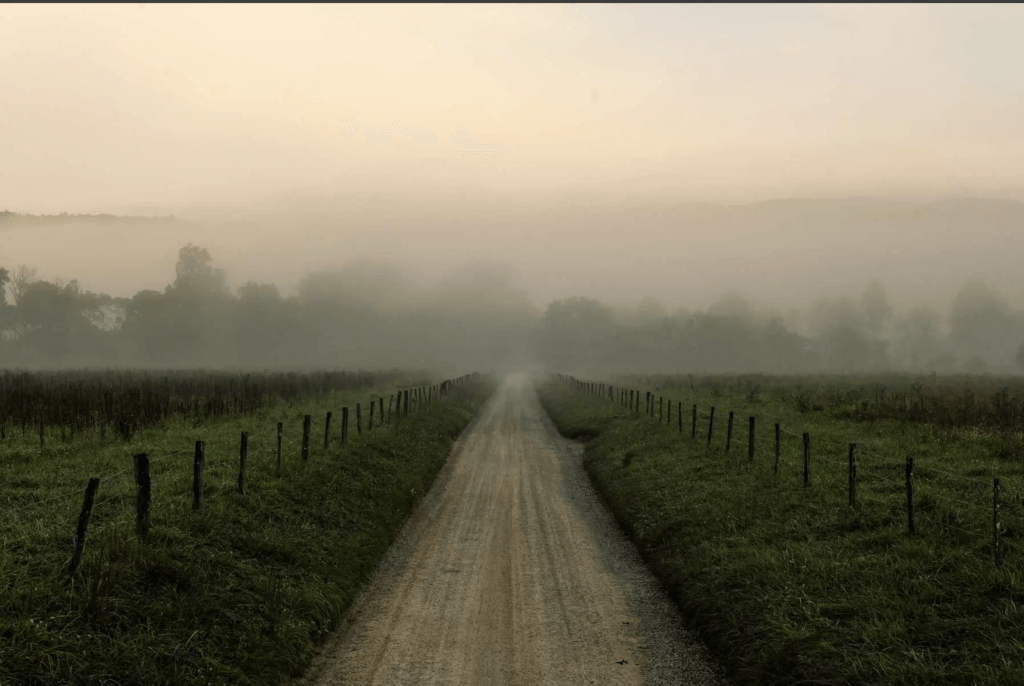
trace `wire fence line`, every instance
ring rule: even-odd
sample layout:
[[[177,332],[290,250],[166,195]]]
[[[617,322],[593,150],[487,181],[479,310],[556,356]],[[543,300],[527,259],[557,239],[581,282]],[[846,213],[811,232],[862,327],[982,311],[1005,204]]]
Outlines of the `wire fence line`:
[[[810,433],[797,434],[784,428],[778,418],[772,415],[750,416],[751,430],[745,437],[741,421],[736,432],[736,413],[728,412],[725,449],[728,454],[735,438],[737,455],[741,455],[742,443],[745,439],[749,460],[754,458],[756,446],[770,446],[774,461],[772,467],[776,473],[784,455],[787,468],[795,461],[803,465],[803,487],[811,487],[811,465],[824,463],[829,469],[826,483],[847,480],[849,505],[855,507],[866,499],[857,495],[856,483],[865,481],[885,484],[904,493],[908,532],[917,533],[915,512],[930,510],[939,502],[961,517],[965,514],[990,521],[986,526],[992,534],[991,545],[996,567],[1002,562],[1000,535],[1009,528],[1000,519],[1001,513],[1024,518],[1024,493],[1011,495],[1004,492],[996,469],[992,468],[992,479],[960,474],[928,464],[914,464],[914,455],[907,455],[903,463],[894,462],[891,457],[864,447],[859,441],[838,438],[827,433],[816,433],[812,443]],[[713,405],[707,413],[700,413],[696,404],[684,411],[682,401],[669,401],[670,412],[666,423],[663,411],[665,398],[651,392],[612,386],[601,382],[587,382],[565,374],[553,374],[552,379],[575,391],[621,405],[633,415],[653,419],[658,424],[674,428],[678,422],[678,434],[704,441],[696,421],[705,420],[707,445],[710,449],[719,417]],[[942,487],[944,478],[979,491],[982,500],[972,502],[935,488]],[[773,421],[777,437],[767,438],[755,431],[758,418]],[[953,529],[978,537],[979,531],[970,532],[940,519],[938,525],[943,531]],[[783,435],[802,441],[795,450],[792,441],[781,441]],[[902,480],[885,474],[889,471],[903,475]],[[678,408],[675,422],[671,412],[673,404]],[[645,402],[642,416],[640,406],[641,397]],[[820,475],[815,475],[814,482],[822,481]],[[845,459],[840,456],[843,450],[848,451]],[[840,467],[844,473],[835,473]],[[794,451],[799,451],[794,461]]]
[[[400,430],[406,418],[420,414],[436,402],[448,400],[471,384],[480,381],[483,375],[472,373],[427,386],[399,389],[388,398],[380,394],[373,394],[369,405],[356,404],[354,413],[346,405],[341,413],[327,412],[319,430],[314,429],[310,413],[303,416],[303,430],[301,440],[292,432],[285,436],[282,421],[270,428],[265,425],[253,431],[242,431],[237,439],[231,440],[222,435],[213,440],[197,440],[193,449],[159,450],[132,454],[130,465],[94,474],[84,489],[84,503],[82,486],[63,488],[40,499],[32,499],[9,508],[8,521],[31,518],[33,512],[62,500],[71,508],[76,504],[81,507],[76,534],[76,553],[69,564],[70,574],[75,573],[90,520],[96,516],[98,520],[92,530],[93,535],[121,526],[134,515],[137,535],[144,540],[148,532],[152,497],[151,473],[178,474],[177,481],[186,483],[191,475],[192,510],[201,510],[208,489],[205,483],[207,448],[216,448],[218,454],[235,454],[228,461],[218,460],[211,464],[220,484],[229,483],[227,475],[237,475],[237,489],[243,497],[251,466],[264,468],[275,463],[280,469],[282,456],[286,448],[290,454],[301,448],[302,461],[308,461],[311,449],[321,446],[323,451],[329,450],[331,446],[369,439],[383,430]],[[125,494],[123,478],[133,472],[135,508],[122,507],[132,496],[130,491]],[[175,472],[183,466],[178,458],[193,455],[191,474]],[[105,485],[103,495],[96,497],[101,483]],[[386,416],[383,400],[389,400]],[[111,493],[111,483],[118,484]],[[58,519],[51,526],[60,526]]]

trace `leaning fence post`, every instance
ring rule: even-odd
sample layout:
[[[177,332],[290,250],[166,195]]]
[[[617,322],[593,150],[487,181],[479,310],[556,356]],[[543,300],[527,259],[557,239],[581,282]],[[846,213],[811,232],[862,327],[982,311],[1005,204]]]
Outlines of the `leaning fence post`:
[[[356,402],[356,419],[357,435],[361,435],[362,430],[361,411],[361,404]]]
[[[907,509],[908,521],[908,530],[911,534],[916,532],[914,509],[913,478],[913,457],[909,455],[906,459],[906,466],[905,470],[906,480]]]
[[[849,492],[849,505],[851,508],[856,506],[857,467],[856,452],[856,443],[849,443],[848,470]]]
[[[325,425],[324,442],[324,446],[325,452],[329,448],[330,427],[332,414],[329,410],[326,415]]]
[[[99,478],[90,478],[85,491],[84,499],[77,526],[74,552],[69,564],[69,576],[73,576],[77,570],[80,563],[84,548],[84,544],[91,513],[99,483]]]
[[[277,471],[280,475],[281,464],[282,446],[282,441],[283,423],[278,421],[277,426]]]
[[[367,426],[368,432],[372,431],[374,414],[376,402],[372,397],[369,404],[368,427]]]
[[[726,453],[730,452],[732,431],[733,429],[734,412],[730,411],[728,416],[727,433],[727,438],[725,451]]]
[[[204,477],[205,455],[204,454],[205,445],[203,441],[199,440],[195,443],[193,480],[193,511],[200,511],[203,505],[204,487],[203,483]]]
[[[149,469],[149,459],[147,454],[142,453],[133,455],[135,479],[137,488],[136,497],[136,528],[138,536],[143,540],[147,537],[150,526],[151,483]]]
[[[1001,566],[1000,545],[1000,541],[999,530],[1000,526],[999,519],[999,513],[1000,505],[999,501],[1000,489],[1000,479],[995,476],[993,484],[993,531],[994,553],[994,562],[996,567]]]
[[[342,417],[341,440],[342,444],[345,444],[347,441],[348,430],[349,424],[349,407],[342,407]]]

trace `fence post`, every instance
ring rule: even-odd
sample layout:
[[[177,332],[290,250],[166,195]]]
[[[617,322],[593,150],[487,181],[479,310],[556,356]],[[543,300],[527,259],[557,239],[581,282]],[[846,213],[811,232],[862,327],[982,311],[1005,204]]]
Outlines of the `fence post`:
[[[709,421],[708,437],[707,442],[708,447],[710,447],[712,441],[714,416],[715,410],[713,405],[710,410]]]
[[[780,454],[780,424],[775,422],[775,454],[774,473],[777,474],[778,473]]]
[[[324,440],[324,449],[325,451],[329,448],[330,427],[332,415],[332,411],[328,411],[326,415],[325,425]]]
[[[85,538],[95,498],[99,483],[99,478],[90,478],[85,491],[84,499],[76,530],[76,538],[74,552],[69,564],[69,576],[74,576],[80,563],[84,547]]]
[[[147,454],[141,453],[133,455],[135,479],[137,488],[136,497],[136,528],[138,536],[143,540],[147,537],[150,526],[151,483],[149,469],[149,459]]]
[[[908,521],[908,529],[909,533],[916,533],[916,529],[914,513],[913,482],[913,457],[909,455],[906,459],[906,469],[905,467],[906,481],[907,509]]]
[[[664,420],[664,400],[663,396],[659,396],[658,411],[658,420],[661,424]]]
[[[346,444],[347,440],[349,421],[349,407],[342,407],[342,417],[341,440],[342,444]]]
[[[241,432],[240,455],[239,464],[238,487],[239,493],[244,496],[245,492],[246,473],[247,451],[247,432]]]
[[[755,448],[755,417],[751,416],[749,420],[748,449],[748,460],[752,462],[754,460]]]
[[[809,487],[810,465],[810,435],[806,431],[803,435],[804,460],[803,477],[803,483],[804,487]]]
[[[194,456],[193,485],[193,511],[197,511],[201,510],[203,504],[204,488],[205,444],[201,440],[196,442]]]
[[[361,413],[361,404],[356,402],[356,419],[357,435],[361,435],[362,430]]]
[[[679,433],[682,434],[683,432],[683,424],[682,405],[681,401],[677,403],[678,413],[678,423]]]
[[[278,421],[277,426],[277,473],[280,474],[281,463],[282,445],[282,441],[283,423]]]
[[[368,432],[372,430],[374,413],[376,402],[372,397],[369,405],[368,426],[367,425]]]
[[[632,415],[633,410],[634,398],[634,392],[631,388],[629,391],[629,410]]]
[[[733,411],[730,411],[728,416],[727,433],[727,439],[725,452],[728,454],[730,450],[731,444],[731,439],[733,427],[734,413]]]
[[[849,506],[852,508],[856,506],[857,465],[856,454],[856,443],[851,443],[849,446],[848,469],[849,491]]]
[[[309,442],[311,419],[311,415],[304,415],[303,426],[303,434],[301,451],[303,460],[308,460],[309,452]]]
[[[379,410],[380,422],[382,426],[385,424],[384,416],[384,400],[382,395],[379,399]]]
[[[993,520],[994,562],[996,567],[1001,566],[999,525],[999,510],[1000,480],[995,476],[993,484]]]
[[[649,417],[652,415],[652,395],[650,391],[647,391],[645,397],[645,415]]]

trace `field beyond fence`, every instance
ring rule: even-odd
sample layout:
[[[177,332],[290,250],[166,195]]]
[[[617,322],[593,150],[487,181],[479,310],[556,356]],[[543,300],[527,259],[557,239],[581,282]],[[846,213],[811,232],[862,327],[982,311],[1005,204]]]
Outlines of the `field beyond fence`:
[[[987,396],[968,386],[957,391],[911,390],[919,380],[886,379],[889,392],[904,383],[912,393],[878,394],[878,378],[782,379],[767,377],[628,377],[593,383],[558,374],[541,395],[555,423],[567,435],[588,440],[585,457],[589,473],[650,563],[740,683],[916,684],[937,683],[992,684],[1024,683],[1024,615],[1018,582],[1022,564],[1024,453],[1021,448],[1020,396],[1003,388]]]
[[[280,375],[274,382],[221,375],[182,375],[176,380],[143,375],[135,388],[126,375],[105,389],[113,403],[72,383],[23,377],[3,387],[8,429],[0,446],[0,684],[274,684],[303,670],[317,641],[335,624],[445,460],[451,444],[493,388],[492,380],[477,374],[409,387],[407,374]],[[117,431],[117,421],[129,422],[133,431]],[[49,408],[26,400],[53,399]],[[28,432],[42,417],[43,432]]]

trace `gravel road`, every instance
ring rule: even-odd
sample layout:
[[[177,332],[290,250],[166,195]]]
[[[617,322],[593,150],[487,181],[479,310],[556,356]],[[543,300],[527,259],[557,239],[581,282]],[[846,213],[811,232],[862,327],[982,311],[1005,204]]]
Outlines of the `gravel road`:
[[[313,686],[428,685],[432,686],[653,685],[719,686],[725,683],[704,649],[683,627],[676,609],[665,596],[599,500],[581,466],[582,447],[561,437],[550,423],[527,375],[509,376],[456,443],[445,467],[394,545],[363,595],[355,602],[335,639],[328,643],[301,684]]]

